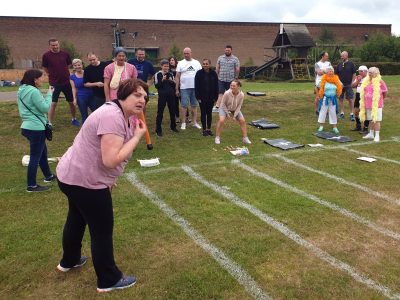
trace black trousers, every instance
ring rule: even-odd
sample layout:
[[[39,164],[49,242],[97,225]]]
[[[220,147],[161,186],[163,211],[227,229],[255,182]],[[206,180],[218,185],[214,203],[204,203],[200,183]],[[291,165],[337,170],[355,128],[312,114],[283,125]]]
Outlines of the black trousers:
[[[98,288],[107,288],[112,286],[122,278],[122,273],[115,264],[113,252],[113,241],[112,237],[113,231],[113,214],[111,193],[108,188],[99,190],[89,189],[77,186],[65,184],[59,181],[58,183],[61,190],[68,198],[69,209],[66,222],[64,227],[62,245],[63,243],[63,256],[60,263],[64,267],[68,268],[72,267],[79,262],[81,255],[82,240],[85,230],[86,224],[88,225],[91,239],[91,250],[93,263],[98,280]]]
[[[170,128],[172,129],[176,129],[175,114],[175,101],[176,96],[172,94],[168,95],[169,94],[159,94],[158,103],[157,115],[156,120],[156,131],[158,132],[162,132],[162,126],[161,128],[162,123],[164,110],[166,105],[168,106],[168,109],[170,117]]]
[[[201,113],[201,121],[203,130],[210,129],[211,129],[212,117],[212,111],[214,103],[214,101],[212,100],[202,100],[200,104],[199,102]]]

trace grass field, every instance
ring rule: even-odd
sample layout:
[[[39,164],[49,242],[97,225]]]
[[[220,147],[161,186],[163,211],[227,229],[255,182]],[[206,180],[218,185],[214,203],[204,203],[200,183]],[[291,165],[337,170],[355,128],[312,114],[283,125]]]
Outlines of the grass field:
[[[317,126],[313,108],[312,83],[244,83],[244,91],[266,91],[266,97],[246,97],[242,112],[248,121],[265,117],[280,125],[280,129],[264,131],[249,127],[249,136],[253,143],[249,147],[250,155],[237,158],[224,149],[228,146],[242,146],[239,124],[227,122],[221,137],[221,145],[215,145],[212,137],[202,137],[199,130],[191,127],[177,134],[168,130],[168,115],[164,119],[164,137],[158,138],[154,135],[157,98],[151,98],[147,111],[147,117],[153,140],[154,150],[148,151],[144,142],[137,149],[113,193],[115,222],[114,231],[114,249],[116,262],[124,273],[137,275],[138,281],[135,287],[101,296],[96,295],[96,278],[91,261],[81,269],[61,275],[55,268],[62,254],[61,237],[67,210],[67,201],[55,184],[49,193],[26,194],[26,168],[21,166],[21,157],[29,151],[27,143],[20,134],[20,123],[16,102],[0,102],[0,154],[2,183],[0,190],[0,299],[41,298],[89,299],[93,298],[132,299],[400,299],[400,192],[398,185],[400,174],[399,90],[400,76],[386,76],[385,80],[389,88],[389,95],[385,103],[380,143],[366,142],[358,132],[349,131],[355,124],[349,121],[346,107],[346,119],[339,122],[338,127],[342,134],[354,138],[354,142],[341,144],[319,139],[312,135]],[[54,140],[48,143],[49,156],[61,156],[72,142],[79,129],[70,126],[66,103],[61,101],[56,114]],[[298,150],[283,151],[264,144],[260,138],[283,138],[300,144],[323,143],[323,149],[305,147]],[[136,160],[159,157],[161,165],[151,168],[141,168]],[[90,239],[86,232],[82,252],[90,257]],[[357,160],[361,156],[376,156],[377,162],[368,163]],[[42,180],[42,174],[38,171],[38,180]]]

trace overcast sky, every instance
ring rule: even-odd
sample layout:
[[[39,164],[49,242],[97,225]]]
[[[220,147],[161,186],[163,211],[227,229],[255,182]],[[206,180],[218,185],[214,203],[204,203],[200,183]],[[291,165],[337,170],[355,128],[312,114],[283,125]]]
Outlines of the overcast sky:
[[[334,1],[328,0],[323,1],[309,0],[298,1],[290,0],[193,0],[177,1],[155,0],[141,1],[131,0],[101,1],[70,0],[59,2],[51,1],[18,0],[20,1],[8,1],[2,4],[0,15],[5,16],[63,17],[80,18],[138,19],[179,20],[224,21],[263,22],[278,22],[287,23],[291,22],[302,23],[351,23],[374,24],[392,24],[392,34],[400,35],[400,6],[398,0],[377,0],[373,1],[367,0],[338,0]]]

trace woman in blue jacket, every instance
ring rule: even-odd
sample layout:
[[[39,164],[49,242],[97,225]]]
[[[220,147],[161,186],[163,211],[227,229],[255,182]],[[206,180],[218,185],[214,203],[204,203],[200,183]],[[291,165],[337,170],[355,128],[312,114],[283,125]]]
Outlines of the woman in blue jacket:
[[[45,184],[51,182],[56,178],[52,173],[49,167],[47,157],[47,152],[45,132],[45,125],[48,121],[47,116],[52,100],[52,89],[51,87],[44,98],[39,89],[42,85],[43,81],[43,72],[36,69],[32,69],[25,72],[21,82],[21,86],[18,91],[17,99],[19,112],[22,120],[21,131],[22,135],[28,139],[30,146],[30,157],[27,175],[27,192],[37,192],[49,190],[49,186],[41,186],[36,183],[36,176],[38,164],[43,172]]]

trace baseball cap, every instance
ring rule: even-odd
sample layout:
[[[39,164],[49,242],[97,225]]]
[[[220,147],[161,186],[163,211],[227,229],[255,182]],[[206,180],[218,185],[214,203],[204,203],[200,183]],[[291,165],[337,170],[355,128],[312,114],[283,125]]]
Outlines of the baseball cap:
[[[368,70],[367,66],[363,65],[361,65],[358,69],[358,71],[368,71]]]

